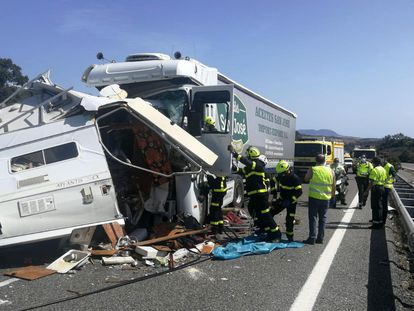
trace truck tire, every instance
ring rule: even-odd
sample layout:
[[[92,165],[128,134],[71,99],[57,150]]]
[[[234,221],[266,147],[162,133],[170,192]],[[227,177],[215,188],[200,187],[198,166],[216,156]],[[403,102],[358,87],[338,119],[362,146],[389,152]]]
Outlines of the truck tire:
[[[234,193],[232,205],[237,208],[242,208],[244,204],[244,187],[243,180],[240,176],[236,175],[237,176],[233,176],[234,182]]]

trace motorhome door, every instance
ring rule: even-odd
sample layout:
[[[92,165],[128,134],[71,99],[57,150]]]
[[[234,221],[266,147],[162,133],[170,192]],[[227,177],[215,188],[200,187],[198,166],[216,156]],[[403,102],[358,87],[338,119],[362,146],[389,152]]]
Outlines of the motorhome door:
[[[191,99],[189,119],[189,131],[201,141],[206,146],[219,156],[217,160],[210,170],[214,174],[223,176],[231,174],[231,155],[226,147],[232,142],[233,122],[233,85],[223,85],[219,86],[193,87],[191,93]]]

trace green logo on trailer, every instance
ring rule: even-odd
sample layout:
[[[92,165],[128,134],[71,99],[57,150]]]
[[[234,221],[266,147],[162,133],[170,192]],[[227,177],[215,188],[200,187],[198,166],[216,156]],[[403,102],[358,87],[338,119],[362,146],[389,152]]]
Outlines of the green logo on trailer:
[[[238,153],[241,153],[244,145],[248,142],[247,116],[246,108],[240,99],[234,94],[233,106],[234,104],[233,123],[233,128],[232,143]],[[224,105],[218,105],[219,120],[225,120],[225,116],[227,115],[227,111]],[[221,130],[225,130],[225,125],[220,121],[220,126]]]

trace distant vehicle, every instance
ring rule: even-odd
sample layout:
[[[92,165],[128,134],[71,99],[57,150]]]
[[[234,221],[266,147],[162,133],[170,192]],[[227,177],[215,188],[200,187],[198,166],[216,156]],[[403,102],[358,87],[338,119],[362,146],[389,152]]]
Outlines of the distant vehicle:
[[[365,156],[368,161],[372,161],[373,158],[376,157],[377,153],[375,148],[373,147],[368,147],[366,148],[357,146],[353,149],[352,154],[353,164],[352,169],[353,167],[353,172],[356,173],[357,163],[358,165],[359,159],[363,156]]]
[[[351,169],[353,165],[353,161],[352,157],[348,156],[345,156],[344,159],[344,167],[346,172],[348,173],[349,169]]]
[[[301,140],[295,141],[295,153],[294,170],[298,175],[302,176],[306,173],[309,168],[316,165],[316,161],[315,158],[317,154],[321,154],[325,155],[326,162],[327,166],[333,163],[334,158],[339,158],[339,163],[344,165],[344,143],[340,141],[333,141],[327,140],[323,137],[309,137]]]

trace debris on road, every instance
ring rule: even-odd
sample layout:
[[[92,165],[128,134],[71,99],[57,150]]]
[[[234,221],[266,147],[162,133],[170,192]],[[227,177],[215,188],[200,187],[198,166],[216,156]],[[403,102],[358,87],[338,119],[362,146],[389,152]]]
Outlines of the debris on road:
[[[4,273],[4,275],[16,278],[18,278],[32,281],[40,278],[46,276],[51,275],[57,272],[56,270],[48,269],[43,267],[37,266],[28,266],[20,268]]]

